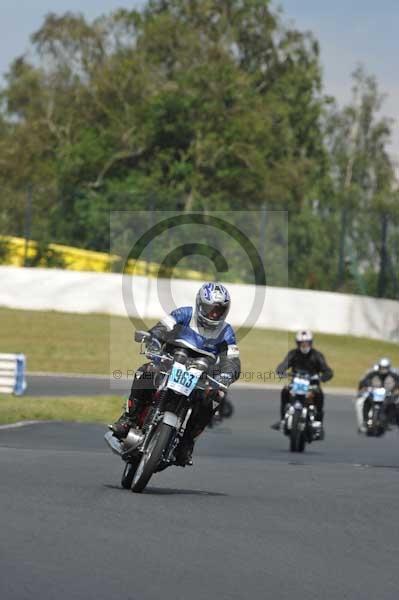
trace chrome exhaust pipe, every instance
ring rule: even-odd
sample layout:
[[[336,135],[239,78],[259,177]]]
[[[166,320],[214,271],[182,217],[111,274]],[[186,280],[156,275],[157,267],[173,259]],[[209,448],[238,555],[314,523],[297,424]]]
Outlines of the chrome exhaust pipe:
[[[122,457],[130,456],[130,453],[137,449],[143,441],[145,436],[140,430],[132,428],[129,432],[125,439],[121,442],[115,437],[111,431],[107,432],[104,436],[105,441],[114,453]]]
[[[124,454],[128,454],[133,451],[137,449],[143,442],[145,437],[141,430],[132,427],[123,442]]]
[[[111,449],[113,453],[118,454],[116,455],[122,456],[124,449],[122,443],[115,437],[111,431],[108,431],[104,436],[105,441]]]

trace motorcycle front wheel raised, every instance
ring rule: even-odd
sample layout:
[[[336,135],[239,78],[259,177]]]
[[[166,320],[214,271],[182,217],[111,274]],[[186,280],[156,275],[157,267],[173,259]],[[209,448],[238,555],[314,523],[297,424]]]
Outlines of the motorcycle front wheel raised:
[[[165,423],[160,423],[155,430],[151,438],[134,475],[131,487],[132,491],[140,494],[145,488],[158,466],[164,452],[168,445],[173,428]]]

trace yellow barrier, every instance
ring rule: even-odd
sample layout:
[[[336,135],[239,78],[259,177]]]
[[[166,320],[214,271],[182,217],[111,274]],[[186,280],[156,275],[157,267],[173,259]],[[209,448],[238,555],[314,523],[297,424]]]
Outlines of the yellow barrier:
[[[121,258],[116,255],[111,255],[107,253],[81,249],[58,244],[49,243],[48,248],[58,254],[62,260],[64,269],[79,271],[112,272]],[[0,236],[0,239],[5,241],[9,247],[9,252],[6,261],[9,264],[16,266],[23,266],[25,250],[25,240],[22,238],[7,236]],[[151,277],[157,277],[159,269],[159,264],[151,262],[129,260],[125,268],[125,272],[135,276],[139,275]],[[187,269],[175,268],[169,272],[165,272],[162,276],[172,276],[189,279],[201,280],[209,279],[209,275],[196,271]],[[36,253],[37,243],[30,240],[28,247],[27,257],[31,259],[35,257]]]

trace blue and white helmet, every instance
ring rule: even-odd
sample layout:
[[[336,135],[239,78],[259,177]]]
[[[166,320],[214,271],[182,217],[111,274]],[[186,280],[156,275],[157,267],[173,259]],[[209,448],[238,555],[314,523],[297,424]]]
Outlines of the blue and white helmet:
[[[215,283],[209,282],[202,285],[196,296],[196,309],[198,322],[201,326],[209,328],[216,328],[224,322],[230,309],[231,299],[228,291],[221,283]]]

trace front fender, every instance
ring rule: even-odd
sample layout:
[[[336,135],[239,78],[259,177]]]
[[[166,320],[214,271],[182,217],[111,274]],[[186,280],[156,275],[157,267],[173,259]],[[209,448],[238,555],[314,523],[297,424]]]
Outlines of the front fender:
[[[178,416],[171,412],[167,411],[164,414],[162,421],[166,424],[176,429],[178,425],[178,420],[179,422]]]

